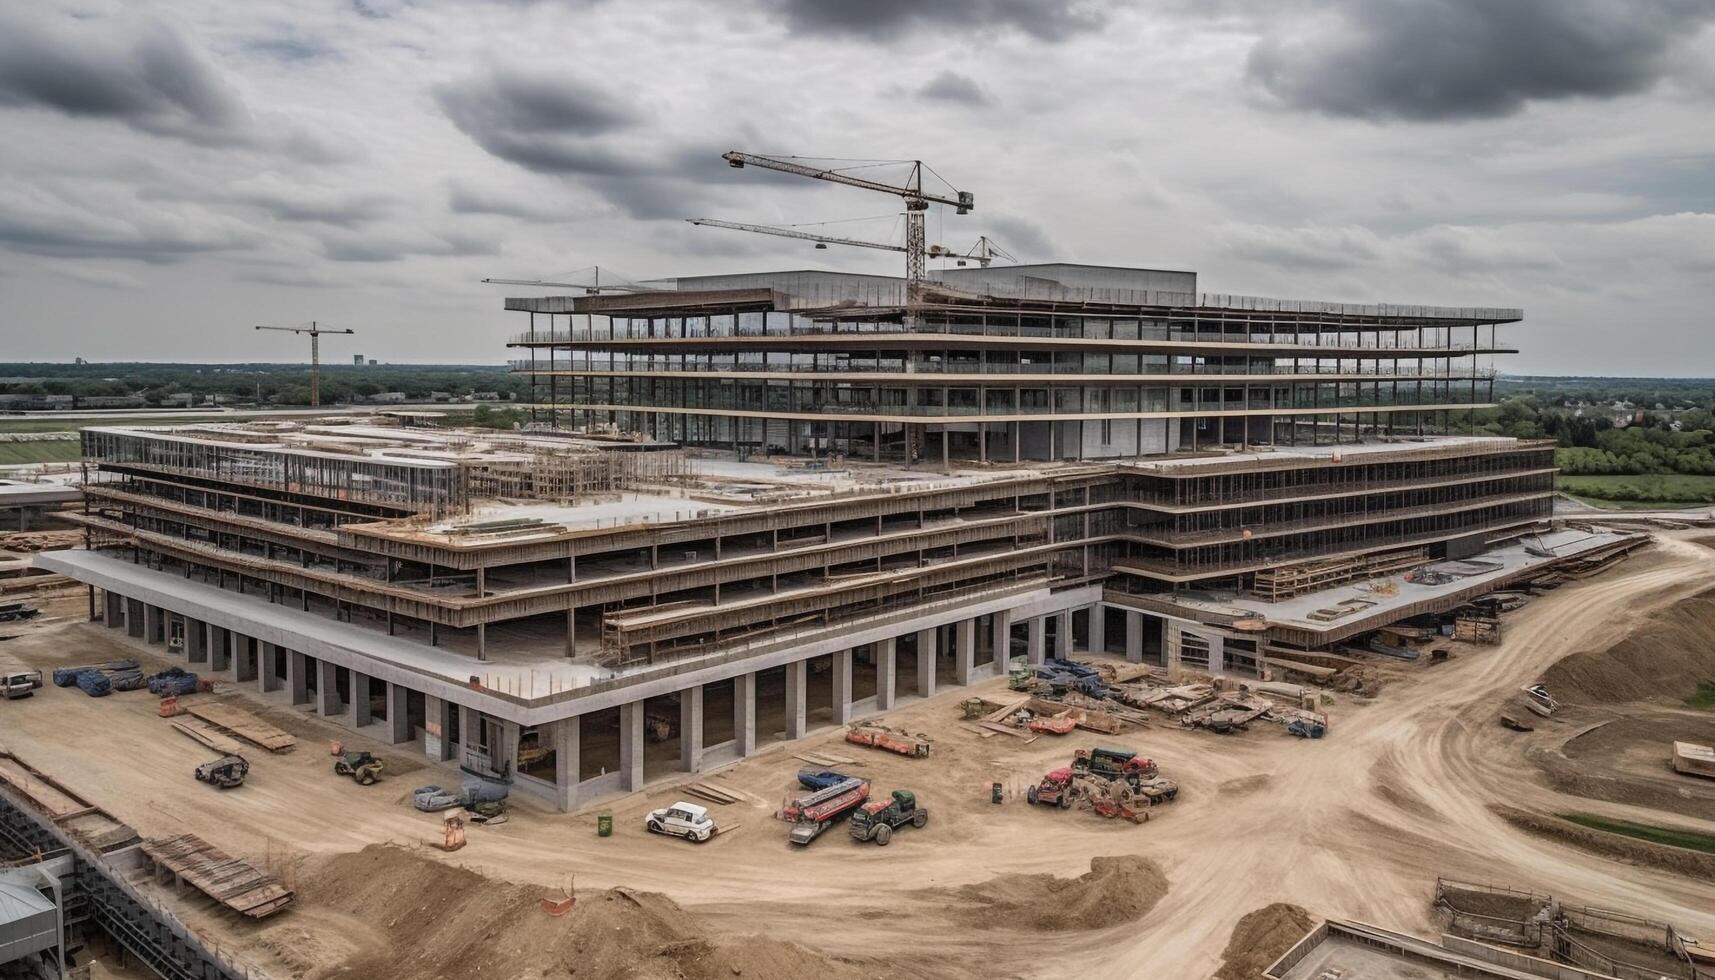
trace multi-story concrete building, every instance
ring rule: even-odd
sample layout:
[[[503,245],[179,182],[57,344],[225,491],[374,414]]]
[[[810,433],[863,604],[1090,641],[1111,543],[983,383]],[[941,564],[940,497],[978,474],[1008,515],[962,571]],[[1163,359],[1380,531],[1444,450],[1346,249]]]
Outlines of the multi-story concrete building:
[[[91,617],[182,649],[189,660],[279,701],[331,716],[566,805],[676,771],[691,770],[1003,671],[1009,661],[1101,648],[1178,671],[1266,673],[1269,647],[1312,648],[1425,609],[1448,606],[1543,557],[1513,542],[1551,514],[1551,447],[1456,432],[1491,397],[1486,358],[1507,350],[1495,333],[1519,311],[1295,303],[1196,294],[1193,274],[1056,265],[948,272],[908,306],[899,279],[817,273],[677,279],[647,293],[507,300],[531,319],[514,369],[533,375],[537,424],[522,434],[413,428],[409,419],[85,430],[85,454],[107,477],[88,486],[90,549],[43,560],[91,585]],[[1313,590],[1487,549],[1494,567],[1319,618]]]

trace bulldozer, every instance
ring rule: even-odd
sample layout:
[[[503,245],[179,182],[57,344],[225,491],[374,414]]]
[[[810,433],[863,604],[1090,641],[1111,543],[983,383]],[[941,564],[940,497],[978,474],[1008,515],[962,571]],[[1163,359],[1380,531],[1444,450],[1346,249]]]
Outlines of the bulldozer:
[[[378,781],[384,766],[382,761],[366,751],[348,751],[340,754],[334,759],[333,770],[338,775],[350,776],[358,785],[370,785]]]

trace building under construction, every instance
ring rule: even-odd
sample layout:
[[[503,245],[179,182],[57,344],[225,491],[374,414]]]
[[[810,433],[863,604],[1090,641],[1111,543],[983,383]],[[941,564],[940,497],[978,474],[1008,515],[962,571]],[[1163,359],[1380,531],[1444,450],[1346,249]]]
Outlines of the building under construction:
[[[506,300],[528,324],[511,342],[537,393],[526,432],[437,429],[414,417],[85,430],[84,453],[105,478],[86,484],[90,550],[45,556],[41,563],[91,585],[91,614],[281,701],[336,718],[570,807],[592,796],[754,752],[760,744],[868,714],[1077,648],[1108,650],[1176,672],[1264,674],[1271,648],[1314,649],[1424,610],[1443,609],[1581,545],[1540,533],[1552,507],[1551,445],[1459,433],[1491,397],[1490,357],[1509,350],[1496,331],[1520,311],[1288,302],[1197,293],[1194,273],[1049,264],[948,271],[907,295],[903,279],[810,272],[669,280],[632,293]],[[1334,591],[1425,565],[1440,569],[1388,592],[1330,603]]]

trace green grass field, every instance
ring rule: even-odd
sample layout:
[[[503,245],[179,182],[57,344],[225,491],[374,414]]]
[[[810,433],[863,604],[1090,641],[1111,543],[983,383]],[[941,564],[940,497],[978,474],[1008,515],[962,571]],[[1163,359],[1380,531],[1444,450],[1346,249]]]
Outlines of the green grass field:
[[[0,443],[0,466],[55,462],[73,462],[81,459],[81,442],[76,439],[39,442]]]
[[[1700,682],[1697,691],[1692,697],[1686,699],[1686,704],[1693,709],[1715,711],[1715,682]]]
[[[1658,844],[1715,854],[1715,836],[1600,817],[1585,813],[1570,812],[1557,814],[1560,818],[1584,827]]]
[[[1558,482],[1559,489],[1595,506],[1619,509],[1672,509],[1715,503],[1715,476],[1672,474],[1561,476]]]

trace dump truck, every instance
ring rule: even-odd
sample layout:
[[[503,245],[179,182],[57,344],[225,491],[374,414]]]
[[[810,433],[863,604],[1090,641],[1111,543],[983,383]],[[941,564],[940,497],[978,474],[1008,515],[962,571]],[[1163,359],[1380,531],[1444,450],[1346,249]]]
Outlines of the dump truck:
[[[928,738],[873,724],[862,724],[849,727],[845,737],[848,743],[872,747],[915,758],[926,757],[931,749]]]
[[[348,776],[360,785],[370,785],[378,781],[384,767],[383,761],[366,751],[350,751],[342,753],[335,758],[332,769],[336,774]]]
[[[792,823],[788,838],[791,843],[802,846],[811,842],[832,823],[861,806],[869,798],[870,788],[868,781],[856,778],[849,779],[789,802],[781,812],[779,817]]]
[[[195,778],[199,781],[210,784],[222,789],[232,788],[242,785],[247,776],[249,764],[241,755],[228,755],[198,766],[194,772]]]
[[[914,793],[903,790],[894,790],[889,798],[869,800],[852,813],[848,825],[849,834],[858,841],[873,841],[882,847],[888,844],[895,829],[908,824],[919,829],[927,824],[928,810],[918,805]]]

